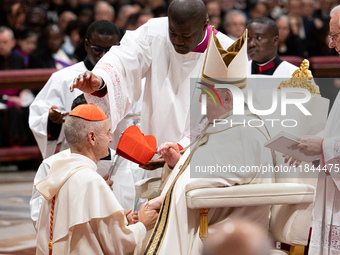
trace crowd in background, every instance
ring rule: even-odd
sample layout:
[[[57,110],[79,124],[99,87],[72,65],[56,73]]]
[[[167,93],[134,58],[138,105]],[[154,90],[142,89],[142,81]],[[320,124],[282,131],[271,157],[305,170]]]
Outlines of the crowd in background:
[[[110,0],[104,1],[86,0],[0,0],[0,70],[34,68],[51,68],[62,69],[85,59],[84,40],[87,28],[92,21],[104,19],[114,22],[119,29],[122,38],[126,30],[135,30],[151,18],[156,17],[166,16],[170,0]],[[247,21],[255,17],[266,16],[276,20],[279,30],[279,55],[291,55],[306,58],[313,56],[323,56],[336,55],[335,49],[328,49],[329,14],[330,10],[339,3],[339,0],[204,0],[211,25],[235,40],[242,35],[246,27]],[[0,111],[0,118],[4,119],[3,114],[7,114],[7,119],[27,119],[28,111],[27,106],[20,105],[20,98],[24,98],[27,105],[34,99],[27,89],[24,94],[18,90],[0,90],[0,110],[8,108],[7,112]],[[12,140],[4,140],[5,136],[0,137],[0,147],[28,145],[35,142],[25,120],[21,126],[15,120],[13,124],[7,124],[3,120],[0,126],[0,133],[4,134],[6,128]],[[16,96],[19,100],[13,100]],[[27,136],[31,138],[27,142]],[[10,95],[12,100],[8,101]]]
[[[14,32],[16,43],[14,53],[24,58],[25,68],[49,68],[54,67],[59,69],[82,60],[86,54],[83,45],[86,29],[93,20],[105,19],[114,22],[120,30],[122,37],[126,30],[134,30],[153,17],[167,16],[168,0],[133,0],[127,1],[109,0],[105,1],[85,0],[52,0],[48,1],[36,0],[2,0],[0,7],[0,26],[10,27]],[[335,51],[328,48],[329,12],[331,8],[338,4],[337,0],[205,0],[211,24],[224,33],[235,39],[241,36],[246,26],[247,20],[261,16],[267,16],[275,19],[279,28],[280,38],[279,55],[293,55],[307,58],[312,56],[335,55]],[[49,60],[51,54],[60,61],[56,64]]]

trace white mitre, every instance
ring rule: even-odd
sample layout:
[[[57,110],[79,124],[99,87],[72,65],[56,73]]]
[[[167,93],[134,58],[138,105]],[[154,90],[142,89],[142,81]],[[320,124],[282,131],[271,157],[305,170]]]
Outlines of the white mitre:
[[[213,86],[216,84],[227,84],[234,85],[242,89],[246,87],[246,80],[247,72],[246,68],[248,59],[247,58],[247,29],[241,37],[225,50],[220,43],[218,39],[214,33],[214,27],[211,31],[211,35],[210,37],[201,77],[201,82],[204,84],[208,84]]]

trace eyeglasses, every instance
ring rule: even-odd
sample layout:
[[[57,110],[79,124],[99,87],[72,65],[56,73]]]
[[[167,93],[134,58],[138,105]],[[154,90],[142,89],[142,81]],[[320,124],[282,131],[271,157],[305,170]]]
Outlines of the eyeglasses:
[[[340,34],[340,32],[335,34],[329,35],[328,36],[330,43],[331,43],[335,42],[333,41],[337,39],[335,37]]]
[[[106,48],[94,45],[92,45],[89,41],[90,47],[92,49],[93,53],[97,55],[100,55],[104,52],[105,53],[109,51],[111,47],[106,47]]]

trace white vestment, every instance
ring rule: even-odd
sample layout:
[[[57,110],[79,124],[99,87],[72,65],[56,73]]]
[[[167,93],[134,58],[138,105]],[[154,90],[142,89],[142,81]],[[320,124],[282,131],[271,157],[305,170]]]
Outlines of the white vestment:
[[[55,71],[30,106],[29,125],[34,135],[44,159],[45,159],[40,167],[42,170],[37,171],[36,182],[46,177],[49,168],[54,160],[54,158],[46,159],[53,155],[56,149],[57,144],[61,143],[61,151],[69,148],[64,134],[63,125],[57,140],[48,141],[47,127],[49,110],[52,105],[55,105],[62,111],[70,112],[73,101],[76,97],[83,93],[77,89],[71,93],[70,86],[73,82],[74,78],[88,70],[83,62],[81,62],[56,72]],[[139,210],[140,204],[145,201],[137,198],[136,199],[134,183],[146,177],[145,170],[139,168],[137,164],[124,159],[120,158],[112,178],[110,179],[114,181],[113,191],[117,199],[125,210],[131,209],[135,210]],[[113,144],[109,144],[111,148],[115,148],[118,142],[120,133],[132,124],[138,124],[139,119],[124,119],[119,123],[117,131],[113,136]],[[109,164],[98,164],[99,173],[103,176],[109,171],[111,161]],[[139,101],[128,113],[135,114],[140,114],[141,104]],[[34,222],[37,216],[31,215]]]
[[[235,127],[227,129],[230,124],[222,125],[215,125],[209,124],[208,128],[199,136],[200,139],[187,149],[171,173],[163,190],[162,195],[166,194],[174,179],[181,169],[186,168],[180,176],[175,185],[172,193],[167,226],[164,238],[158,254],[171,254],[184,255],[191,254],[189,255],[201,254],[202,243],[199,237],[199,210],[192,210],[187,208],[186,196],[186,192],[197,188],[220,187],[226,187],[239,184],[272,183],[272,173],[262,175],[261,171],[256,172],[237,170],[236,172],[212,173],[200,173],[201,178],[195,178],[191,177],[196,173],[196,168],[202,166],[218,166],[222,167],[230,165],[238,169],[248,166],[258,166],[261,170],[261,165],[272,166],[273,162],[271,151],[263,146],[267,139],[267,134],[264,127],[258,129],[245,125]],[[210,225],[227,218],[234,218],[245,217],[260,224],[265,227],[268,227],[269,206],[260,206],[256,207],[230,208],[210,209],[208,215],[208,224]],[[207,144],[195,150],[187,167],[185,162],[189,155],[196,145],[202,141],[202,134],[208,135],[208,139]],[[231,120],[235,122],[241,122],[245,119],[246,123],[255,117],[232,116],[225,119],[230,123]]]
[[[276,69],[273,74],[271,76],[283,78],[291,78],[291,77],[295,70],[300,68],[286,61],[283,61]],[[251,70],[252,60],[250,60],[249,62],[248,60],[247,71],[247,76],[250,78],[258,78],[267,76],[269,75],[255,74],[251,74]]]
[[[312,231],[312,235],[309,250],[310,255],[317,255],[321,254],[326,255],[340,255],[340,170],[340,94],[338,94],[330,112],[323,135],[324,135],[323,148],[323,163],[325,163],[329,173],[326,174],[324,170],[320,170],[317,186],[314,210]],[[324,247],[322,251],[321,247]],[[324,236],[324,241],[322,238]]]
[[[70,112],[73,100],[83,92],[77,90],[71,94],[69,88],[75,77],[88,70],[82,61],[76,64],[56,72],[52,74],[48,81],[38,94],[33,102],[30,106],[29,125],[35,137],[42,155],[44,159],[54,154],[57,144],[62,142],[60,151],[69,148],[65,139],[63,129],[61,131],[58,140],[48,141],[47,127],[49,110],[52,105],[56,105],[62,111]]]
[[[141,131],[146,135],[154,135],[158,145],[165,142],[179,142],[190,130],[190,123],[194,128],[201,118],[199,106],[196,114],[190,114],[192,103],[199,105],[199,98],[200,92],[195,83],[191,84],[191,78],[196,79],[200,77],[205,55],[204,53],[192,52],[183,55],[176,52],[169,39],[168,24],[168,17],[151,19],[145,24],[134,31],[127,31],[121,41],[120,46],[114,46],[102,57],[93,70],[94,74],[102,77],[106,84],[109,93],[105,98],[106,105],[110,109],[113,131],[117,124],[128,112],[141,95],[142,88],[141,83],[142,78],[146,77],[141,116]],[[224,49],[231,45],[233,41],[222,33],[216,34]],[[90,95],[86,95],[86,99],[91,102]],[[99,100],[93,96],[92,100]]]
[[[131,254],[138,251],[145,236],[146,231],[145,226],[141,223],[126,226],[126,220],[123,213],[123,209],[119,204],[115,197],[106,183],[100,175],[96,173],[97,166],[93,161],[83,155],[72,153],[71,155],[60,159],[54,163],[47,177],[36,184],[36,188],[45,198],[38,218],[37,227],[37,254],[48,255],[48,245],[50,237],[50,215],[52,203],[52,199],[55,195],[55,200],[53,226],[53,241],[52,250],[53,254]]]

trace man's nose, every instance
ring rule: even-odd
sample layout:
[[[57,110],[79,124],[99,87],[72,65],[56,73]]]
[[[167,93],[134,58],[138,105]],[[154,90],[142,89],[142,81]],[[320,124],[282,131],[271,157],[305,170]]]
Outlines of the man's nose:
[[[331,42],[331,40],[328,45],[329,48],[335,48],[336,45],[334,41]]]
[[[183,37],[178,35],[175,37],[175,44],[179,45],[183,45],[184,43]]]
[[[255,46],[255,39],[251,38],[248,38],[248,46],[252,46],[251,47]]]

